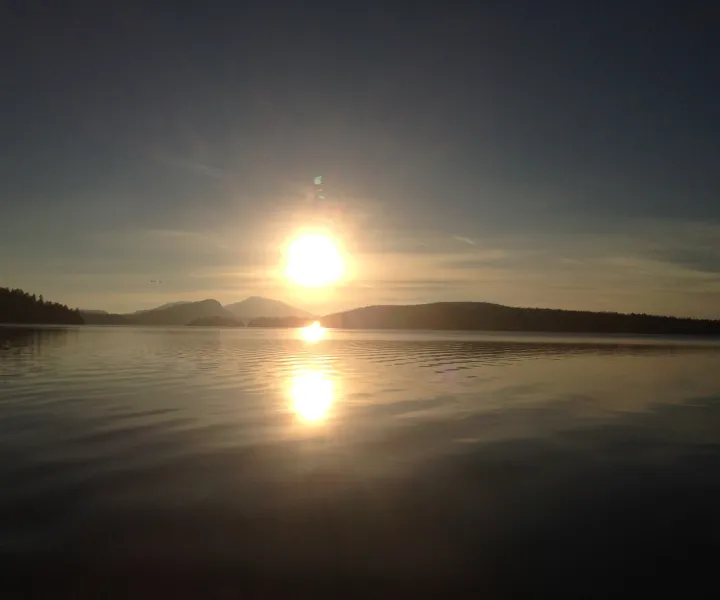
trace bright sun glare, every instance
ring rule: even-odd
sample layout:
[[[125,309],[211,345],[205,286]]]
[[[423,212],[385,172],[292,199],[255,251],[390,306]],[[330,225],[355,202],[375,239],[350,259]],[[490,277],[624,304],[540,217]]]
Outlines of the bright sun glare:
[[[325,332],[325,328],[323,328],[317,320],[313,323],[305,327],[301,328],[301,335],[304,340],[308,342],[313,343],[317,342],[324,338]]]
[[[315,234],[306,234],[294,240],[289,246],[286,273],[289,279],[301,285],[313,287],[327,285],[336,281],[342,276],[344,268],[344,261],[335,243],[329,238],[323,235]]]
[[[293,410],[300,419],[306,422],[319,422],[325,419],[333,401],[334,395],[333,382],[321,372],[313,370],[297,373],[293,380],[290,391],[293,403]]]

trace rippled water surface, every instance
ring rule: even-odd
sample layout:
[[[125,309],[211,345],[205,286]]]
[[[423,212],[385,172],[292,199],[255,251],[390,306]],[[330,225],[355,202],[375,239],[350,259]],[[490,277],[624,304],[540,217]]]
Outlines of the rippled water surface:
[[[696,569],[692,582],[717,553],[720,498],[720,345],[712,341],[667,339],[328,331],[319,341],[306,341],[298,331],[138,328],[17,329],[0,327],[0,558],[16,580],[38,593],[141,593],[230,597],[250,588],[270,594],[313,589],[346,595],[389,585],[428,592],[435,585],[467,590],[473,586],[493,596],[562,591],[601,597],[635,583],[660,582],[686,568]]]

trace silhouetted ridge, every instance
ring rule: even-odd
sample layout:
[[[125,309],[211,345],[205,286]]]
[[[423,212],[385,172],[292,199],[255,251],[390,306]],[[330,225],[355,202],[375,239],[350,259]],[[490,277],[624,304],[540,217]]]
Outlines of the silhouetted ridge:
[[[282,328],[294,328],[307,326],[313,323],[315,319],[300,317],[287,317],[269,318],[263,317],[249,321],[248,327],[259,327]]]
[[[149,312],[158,310],[162,310],[176,306],[184,304],[189,304],[193,301],[175,301],[177,302],[172,302],[161,305],[151,309],[145,309],[136,311],[130,314],[136,315]]]
[[[42,295],[30,294],[19,289],[0,288],[0,323],[47,324],[83,324],[84,320],[79,311],[71,309],[60,303],[45,301]]]
[[[326,316],[321,319],[322,325],[328,327],[355,329],[420,329],[453,330],[517,331],[583,333],[667,334],[720,334],[720,321],[658,316],[643,314],[629,314],[536,308],[521,308],[478,302],[449,302],[404,306],[371,306]]]
[[[124,316],[130,323],[144,325],[186,325],[194,320],[216,317],[235,320],[233,314],[223,308],[217,300],[209,299],[203,301],[174,304],[165,308],[148,311]]]
[[[189,326],[218,327],[244,327],[244,322],[237,320],[237,319],[220,316],[211,316],[209,317],[199,318],[192,321],[187,324]]]
[[[80,312],[86,325],[127,325],[132,324],[123,315],[96,311],[90,311],[90,312],[81,310]]]
[[[310,314],[302,310],[289,305],[283,302],[258,296],[251,296],[243,301],[223,306],[237,318],[245,320],[251,320],[261,318],[311,318]]]

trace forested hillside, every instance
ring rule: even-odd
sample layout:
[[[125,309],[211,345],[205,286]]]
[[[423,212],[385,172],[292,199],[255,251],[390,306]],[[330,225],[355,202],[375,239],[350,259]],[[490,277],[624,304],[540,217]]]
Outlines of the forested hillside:
[[[19,289],[0,288],[0,323],[45,324],[83,324],[84,321],[78,310],[74,310],[60,303],[45,301],[42,295],[38,296],[31,294]]]

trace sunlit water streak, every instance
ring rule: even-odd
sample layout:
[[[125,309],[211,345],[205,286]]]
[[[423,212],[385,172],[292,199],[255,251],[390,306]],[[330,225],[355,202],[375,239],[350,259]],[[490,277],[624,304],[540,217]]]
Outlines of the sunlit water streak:
[[[334,399],[333,381],[320,370],[305,370],[297,373],[293,378],[290,390],[294,410],[301,419],[308,422],[317,422],[325,419]]]
[[[306,330],[214,330],[146,328],[3,329],[0,338],[11,342],[0,353],[0,551],[9,557],[71,552],[83,566],[101,556],[127,564],[140,556],[138,548],[152,548],[152,560],[175,565],[181,554],[197,567],[241,555],[248,570],[270,562],[282,571],[292,565],[349,574],[345,566],[353,564],[366,576],[472,573],[477,565],[468,558],[502,548],[511,553],[510,540],[547,535],[546,552],[522,559],[535,566],[555,554],[584,574],[591,568],[582,556],[614,556],[620,551],[590,538],[566,554],[551,540],[569,530],[566,519],[593,518],[621,500],[629,515],[642,502],[682,489],[685,494],[666,509],[700,519],[707,502],[720,499],[720,379],[720,347],[715,342],[636,337],[623,339],[450,333],[340,332],[312,326]],[[565,502],[562,514],[551,508]]]
[[[325,329],[321,326],[319,322],[315,321],[314,323],[308,326],[301,328],[300,332],[302,339],[308,342],[313,343],[317,342],[323,339],[325,335]]]

